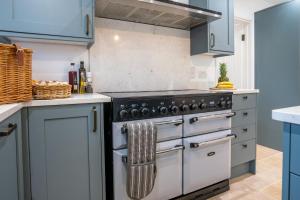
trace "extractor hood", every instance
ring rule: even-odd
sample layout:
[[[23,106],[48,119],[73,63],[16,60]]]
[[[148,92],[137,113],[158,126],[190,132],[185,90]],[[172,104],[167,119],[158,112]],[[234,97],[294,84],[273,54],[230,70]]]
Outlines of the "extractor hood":
[[[154,25],[174,28],[188,30],[199,25],[219,19],[222,17],[222,13],[178,2],[174,0],[96,0],[96,17],[106,18],[141,23]]]

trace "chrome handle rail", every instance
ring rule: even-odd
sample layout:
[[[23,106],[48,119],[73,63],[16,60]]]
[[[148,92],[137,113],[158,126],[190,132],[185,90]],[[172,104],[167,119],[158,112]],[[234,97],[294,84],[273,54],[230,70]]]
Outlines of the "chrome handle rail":
[[[156,152],[157,155],[163,154],[176,151],[183,150],[185,149],[185,146],[183,145],[177,145],[172,148],[167,149],[159,151]],[[125,155],[123,156],[122,157],[122,161],[125,163],[127,163],[127,156]],[[140,165],[144,165],[149,163],[145,163],[144,164],[140,164]]]
[[[157,155],[166,153],[171,152],[177,151],[180,150],[184,150],[185,149],[184,145],[176,145],[176,146],[172,148],[159,151],[156,152]]]
[[[209,141],[198,143],[190,143],[190,148],[197,148],[211,145],[223,143],[228,141],[229,140],[233,139],[237,137],[235,134],[230,134],[225,137],[220,139],[217,139]]]
[[[205,120],[210,120],[219,119],[226,118],[230,118],[236,115],[236,113],[232,112],[230,113],[222,114],[218,114],[206,116],[200,117],[194,117],[190,119],[190,124],[197,122],[199,122]]]
[[[184,123],[183,119],[179,119],[177,120],[163,121],[159,122],[155,122],[154,125],[159,126],[165,125],[169,125],[174,124],[176,126],[178,126]],[[128,133],[128,128],[127,124],[124,124],[121,129],[121,133],[124,134]]]

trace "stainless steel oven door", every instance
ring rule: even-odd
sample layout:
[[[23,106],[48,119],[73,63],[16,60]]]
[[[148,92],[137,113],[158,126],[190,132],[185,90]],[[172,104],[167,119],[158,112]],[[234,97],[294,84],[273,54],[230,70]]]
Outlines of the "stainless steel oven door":
[[[193,137],[185,138],[184,141],[185,149],[183,157],[184,157],[183,172],[183,193],[186,194],[190,193],[219,182],[230,178],[231,174],[231,139],[235,136],[232,136],[230,129],[225,131],[217,132]]]
[[[224,110],[226,111],[221,111],[205,113],[186,115],[184,117],[184,137],[186,137],[214,132],[229,129],[231,128],[231,119],[234,115],[234,113],[230,110]]]
[[[157,125],[157,141],[160,142],[169,140],[182,138],[183,125],[183,121],[182,116],[176,116],[172,117],[158,118],[146,120],[138,120],[133,122],[137,122],[150,121]],[[123,122],[113,123],[113,149],[117,149],[126,148],[127,143],[126,124],[130,123],[133,121],[129,121],[127,122]]]
[[[154,187],[151,193],[145,198],[142,200],[166,200],[182,195],[182,152],[183,150],[182,139],[181,139],[158,143],[157,146],[157,159],[156,163],[157,169],[157,175],[155,181]],[[122,161],[122,157],[127,156],[127,149],[117,150],[113,152],[114,175],[113,179],[114,181],[114,194],[115,200],[129,200],[126,190],[126,183],[127,173],[126,164]]]

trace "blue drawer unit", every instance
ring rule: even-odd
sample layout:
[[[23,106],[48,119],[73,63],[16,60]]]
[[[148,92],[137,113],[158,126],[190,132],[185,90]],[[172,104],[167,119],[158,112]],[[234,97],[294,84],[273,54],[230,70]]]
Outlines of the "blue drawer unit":
[[[79,41],[86,42],[93,38],[94,1],[95,0],[48,0],[44,1],[34,0],[5,0],[1,1],[0,14],[0,35],[9,37],[12,36],[42,39]]]
[[[0,184],[0,200],[24,200],[23,176],[22,153],[21,114],[19,112],[0,123]]]

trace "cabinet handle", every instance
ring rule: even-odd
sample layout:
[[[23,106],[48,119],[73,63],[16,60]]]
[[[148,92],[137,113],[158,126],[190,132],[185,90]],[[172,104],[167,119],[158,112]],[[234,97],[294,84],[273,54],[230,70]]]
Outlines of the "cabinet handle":
[[[243,96],[243,99],[246,100],[248,99],[248,96]]]
[[[244,116],[248,116],[248,112],[244,112],[243,115]]]
[[[248,132],[248,128],[244,128],[243,131],[244,132]]]
[[[211,33],[211,37],[210,40],[211,38],[210,44],[211,42],[211,47],[212,49],[215,45],[215,34],[213,33]]]
[[[0,132],[0,137],[4,137],[8,136],[17,128],[17,124],[11,124],[11,122],[8,126],[7,130],[3,131]]]
[[[97,111],[96,107],[93,107],[93,115],[94,119],[93,124],[94,122],[93,127],[93,132],[96,132],[97,130]]]
[[[87,13],[86,18],[86,35],[89,35],[90,31],[90,17]]]
[[[247,148],[249,146],[247,144],[243,144],[242,146],[243,148]]]

